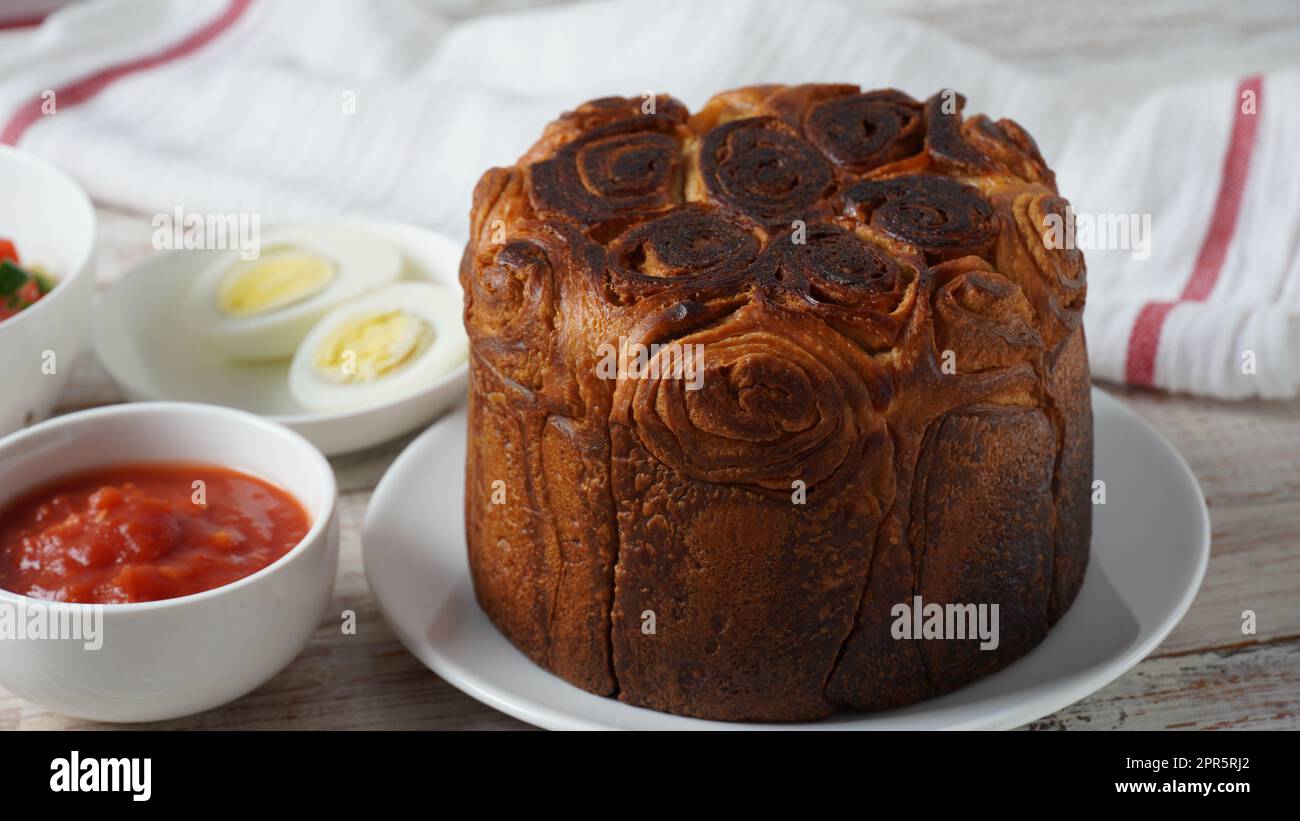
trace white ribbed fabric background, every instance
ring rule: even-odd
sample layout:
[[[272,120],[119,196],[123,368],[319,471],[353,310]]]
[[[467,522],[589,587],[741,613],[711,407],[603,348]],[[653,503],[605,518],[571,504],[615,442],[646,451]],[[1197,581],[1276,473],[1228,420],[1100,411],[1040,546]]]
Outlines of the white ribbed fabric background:
[[[1167,88],[1138,100],[1091,93],[1035,77],[915,24],[822,0],[663,0],[649,5],[631,0],[559,6],[450,22],[413,0],[255,0],[217,40],[182,59],[126,76],[80,105],[66,105],[26,129],[18,144],[69,171],[100,201],[152,212],[258,211],[267,220],[345,213],[407,220],[463,238],[472,185],[487,166],[513,162],[557,113],[591,97],[665,90],[696,108],[715,91],[756,82],[844,81],[899,88],[919,97],[953,86],[969,98],[968,111],[1015,118],[1034,135],[1078,212],[1152,215],[1151,257],[1137,261],[1130,250],[1087,252],[1090,281],[1087,326],[1095,375],[1123,381],[1131,329],[1146,301],[1179,299],[1218,206],[1220,178],[1238,103],[1236,77]],[[1180,303],[1167,316],[1155,362],[1155,385],[1222,397],[1295,396],[1300,379],[1300,205],[1296,155],[1300,140],[1300,72],[1272,72],[1264,78],[1255,146],[1234,237],[1208,300]],[[228,0],[103,0],[69,7],[50,18],[20,49],[0,49],[0,120],[37,95],[113,65],[164,50],[228,10]],[[1239,363],[1242,351],[1254,350],[1258,372],[1243,375]],[[344,113],[344,93],[355,94],[355,114]]]

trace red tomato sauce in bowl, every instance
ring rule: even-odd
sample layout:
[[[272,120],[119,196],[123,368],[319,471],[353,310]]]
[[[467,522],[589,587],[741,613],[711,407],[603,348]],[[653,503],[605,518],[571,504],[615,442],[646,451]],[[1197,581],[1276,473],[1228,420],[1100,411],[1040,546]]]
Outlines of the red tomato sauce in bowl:
[[[121,464],[70,475],[26,494],[0,511],[0,588],[31,597],[55,601],[105,604],[153,601],[193,594],[229,584],[274,563],[302,541],[311,526],[307,512],[295,497],[266,481],[223,467],[180,463]]]

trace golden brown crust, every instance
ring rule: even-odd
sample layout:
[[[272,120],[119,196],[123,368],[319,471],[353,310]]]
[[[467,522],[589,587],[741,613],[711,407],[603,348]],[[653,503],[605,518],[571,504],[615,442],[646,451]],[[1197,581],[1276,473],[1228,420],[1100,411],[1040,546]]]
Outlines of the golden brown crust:
[[[1005,666],[1036,645],[1069,606],[1083,581],[1090,535],[1091,407],[1081,318],[1087,279],[1078,251],[1047,247],[1047,222],[1066,207],[1032,138],[1011,120],[963,119],[961,95],[944,91],[921,103],[896,90],[864,92],[852,85],[753,86],[717,95],[693,116],[672,97],[601,99],[561,116],[513,168],[489,170],[476,190],[461,274],[472,360],[465,521],[476,597],[495,625],[532,660],[589,691],[680,714],[734,720],[795,720],[822,717],[841,707],[880,710],[946,691]],[[1000,646],[980,651],[977,639],[933,641],[894,638],[894,606],[925,602],[999,605]]]

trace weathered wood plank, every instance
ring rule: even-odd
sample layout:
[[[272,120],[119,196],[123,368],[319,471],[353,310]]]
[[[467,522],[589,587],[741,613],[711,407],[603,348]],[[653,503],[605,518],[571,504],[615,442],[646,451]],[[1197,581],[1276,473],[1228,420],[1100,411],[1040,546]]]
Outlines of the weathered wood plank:
[[[1053,715],[1030,724],[1029,729],[1300,729],[1300,640],[1247,645],[1206,652],[1152,657],[1099,692]]]

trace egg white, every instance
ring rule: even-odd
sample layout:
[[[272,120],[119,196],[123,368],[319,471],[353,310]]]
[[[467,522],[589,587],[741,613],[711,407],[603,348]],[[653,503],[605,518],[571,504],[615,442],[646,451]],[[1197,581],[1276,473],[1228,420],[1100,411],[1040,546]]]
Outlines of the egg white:
[[[223,255],[196,278],[182,308],[187,324],[204,343],[227,358],[242,360],[262,360],[290,357],[315,323],[333,308],[397,280],[402,271],[402,258],[399,252],[383,240],[363,230],[343,224],[305,223],[268,230],[263,236],[260,245],[264,254],[281,247],[304,249],[333,263],[335,273],[322,289],[300,300],[263,312],[242,316],[229,315],[218,308],[218,294],[229,270],[242,262],[238,250]]]
[[[453,290],[427,282],[404,281],[390,285],[333,310],[311,329],[297,349],[289,368],[289,390],[297,402],[313,411],[332,411],[379,405],[402,400],[427,389],[466,359],[468,346],[462,323],[460,295]],[[357,316],[399,310],[426,322],[433,338],[408,361],[370,382],[341,383],[322,374],[316,367],[316,357],[320,348],[335,330]]]

